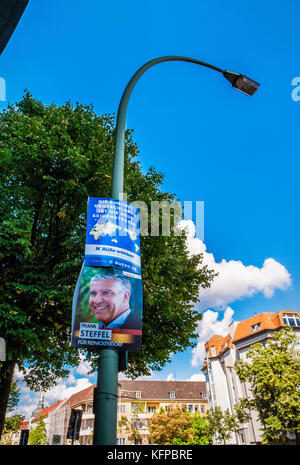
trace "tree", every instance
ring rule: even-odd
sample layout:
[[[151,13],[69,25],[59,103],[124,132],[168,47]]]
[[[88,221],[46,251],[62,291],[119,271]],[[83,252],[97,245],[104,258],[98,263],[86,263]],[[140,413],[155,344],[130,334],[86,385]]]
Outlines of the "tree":
[[[11,417],[8,417],[5,419],[3,431],[2,436],[0,443],[2,445],[11,445],[12,443],[12,435],[17,432],[19,431],[21,425],[25,418],[24,416],[19,415],[15,415]]]
[[[136,416],[132,417],[130,422],[127,417],[123,416],[122,416],[120,421],[118,423],[119,428],[125,427],[125,430],[128,435],[128,439],[134,443],[135,444],[141,444],[142,440],[143,439],[138,427],[141,420]]]
[[[177,404],[176,405],[167,407],[167,412],[162,408],[150,418],[149,438],[151,442],[157,445],[171,445],[176,438],[180,438],[181,441],[185,443],[190,443],[193,438],[193,432],[190,412],[186,410],[186,405]]]
[[[0,234],[1,283],[0,288],[0,335],[6,339],[7,362],[0,362],[0,435],[2,429],[15,365],[24,372],[24,379],[30,389],[40,391],[50,388],[58,378],[68,375],[68,367],[79,363],[79,351],[69,347],[71,324],[72,295],[83,260],[86,222],[87,197],[110,197],[113,156],[114,119],[111,115],[97,116],[91,106],[65,104],[59,107],[53,104],[45,106],[26,92],[23,99],[0,113],[0,209],[1,213]],[[144,294],[143,329],[143,350],[138,353],[130,352],[127,375],[133,377],[149,373],[149,369],[161,369],[170,358],[171,353],[185,350],[191,343],[199,316],[193,307],[198,298],[199,286],[208,287],[215,275],[205,267],[201,266],[202,256],[188,257],[184,236],[146,236],[141,237],[142,271]],[[132,138],[132,131],[127,131],[125,153],[125,183],[128,201],[143,201],[149,208],[152,200],[172,202],[176,196],[159,190],[164,177],[152,168],[144,175],[137,160],[138,149]],[[88,352],[87,359],[96,362],[96,353]]]
[[[212,437],[209,429],[209,425],[207,417],[201,417],[198,413],[194,413],[196,414],[191,415],[191,427],[193,431],[193,439],[190,441],[185,441],[180,437],[176,436],[172,441],[172,445],[205,445],[212,444]]]
[[[289,433],[295,433],[297,445],[300,443],[300,393],[299,388],[300,382],[300,365],[299,352],[295,349],[296,335],[291,327],[285,325],[281,330],[273,332],[266,345],[259,343],[253,345],[247,352],[247,361],[241,360],[237,362],[236,370],[241,382],[249,383],[252,397],[242,399],[241,410],[255,410],[258,414],[262,427],[263,442],[271,444],[285,444],[289,442]]]
[[[17,406],[19,402],[20,396],[20,389],[16,380],[14,379],[13,378],[11,385],[10,391],[7,408],[7,412],[9,413],[13,411]]]
[[[215,408],[208,410],[207,414],[208,422],[208,429],[211,436],[215,438],[218,442],[222,442],[225,446],[227,441],[230,439],[233,432],[236,432],[239,426],[238,416],[234,413],[230,413],[229,408],[224,411],[217,405]]]
[[[47,443],[47,434],[46,427],[44,419],[45,418],[44,416],[39,418],[36,422],[37,424],[33,426],[30,430],[28,440],[28,445],[46,445]]]

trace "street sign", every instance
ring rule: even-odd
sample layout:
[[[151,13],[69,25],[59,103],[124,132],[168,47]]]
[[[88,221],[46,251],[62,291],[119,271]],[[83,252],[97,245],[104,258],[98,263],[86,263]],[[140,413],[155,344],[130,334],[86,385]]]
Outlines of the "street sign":
[[[61,435],[55,434],[53,434],[52,439],[52,445],[61,445]]]

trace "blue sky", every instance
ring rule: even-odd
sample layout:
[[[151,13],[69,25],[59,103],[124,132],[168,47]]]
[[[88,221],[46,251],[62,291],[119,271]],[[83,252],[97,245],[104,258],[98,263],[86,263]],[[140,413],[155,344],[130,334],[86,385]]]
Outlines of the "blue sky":
[[[210,314],[199,340],[216,329],[225,330],[230,318],[240,321],[263,311],[299,310],[300,251],[298,246],[299,212],[298,191],[300,102],[292,100],[292,79],[300,75],[299,54],[299,28],[300,4],[296,1],[266,0],[262,2],[245,1],[239,4],[217,0],[213,2],[172,0],[144,2],[115,0],[110,2],[69,0],[30,0],[20,23],[1,57],[1,77],[5,78],[7,101],[13,103],[21,98],[25,88],[45,103],[64,104],[66,100],[93,105],[98,114],[116,112],[122,92],[133,73],[148,60],[162,55],[181,55],[197,58],[223,68],[244,73],[260,83],[261,87],[252,98],[231,89],[230,85],[219,73],[190,63],[174,62],[160,64],[147,71],[138,83],[131,97],[127,114],[127,126],[134,129],[134,138],[140,149],[139,159],[145,172],[151,165],[165,174],[163,189],[175,193],[181,201],[205,201],[205,220],[204,241],[208,260],[224,273],[224,279],[213,290],[223,304],[218,307],[213,292],[208,298]],[[200,372],[201,365],[192,365],[192,354],[189,350],[182,354],[175,355],[163,371],[152,375],[157,379],[166,379],[171,372],[176,379],[187,379]],[[81,372],[72,372],[73,388],[85,374],[82,366]],[[5,108],[8,102],[0,102],[0,108]]]

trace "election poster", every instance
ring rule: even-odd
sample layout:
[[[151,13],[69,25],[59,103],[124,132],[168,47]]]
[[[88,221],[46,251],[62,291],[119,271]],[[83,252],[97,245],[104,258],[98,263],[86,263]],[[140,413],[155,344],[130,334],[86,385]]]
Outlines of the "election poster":
[[[138,274],[141,274],[141,269],[139,223],[139,209],[126,201],[107,198],[99,198],[92,197],[88,199],[88,207],[86,237],[85,253],[84,264],[87,266],[114,267]]]
[[[79,348],[95,349],[100,348],[113,348],[118,350],[137,351],[141,350],[142,324],[142,307],[143,303],[142,280],[140,275],[122,269],[110,267],[99,267],[83,266],[77,285],[77,289],[74,296],[73,305],[72,331],[71,346]]]

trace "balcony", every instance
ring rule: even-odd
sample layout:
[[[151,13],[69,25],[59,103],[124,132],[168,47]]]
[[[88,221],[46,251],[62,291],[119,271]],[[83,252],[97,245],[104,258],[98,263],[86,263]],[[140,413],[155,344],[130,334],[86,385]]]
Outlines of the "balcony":
[[[152,417],[153,413],[140,413],[134,414],[136,413],[132,412],[132,415],[136,415],[136,418],[141,419],[148,419]]]
[[[82,416],[82,420],[94,419],[94,415],[91,411],[90,413],[84,412]]]
[[[87,427],[89,428],[81,429],[79,433],[80,436],[84,436],[88,435],[89,437],[93,432],[93,428],[91,427]]]

